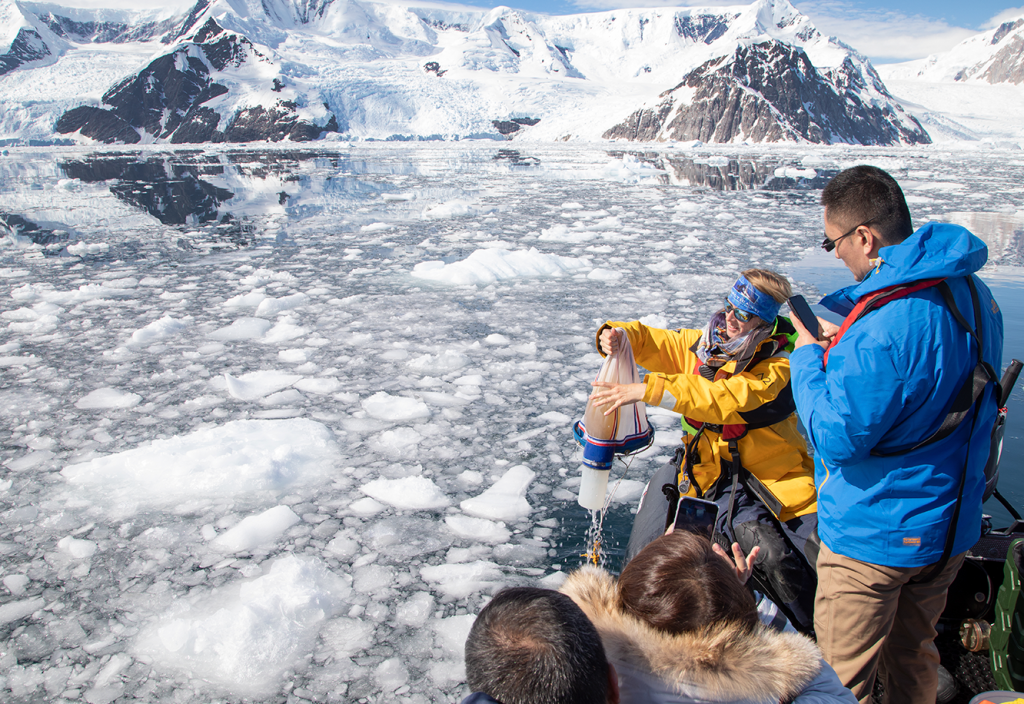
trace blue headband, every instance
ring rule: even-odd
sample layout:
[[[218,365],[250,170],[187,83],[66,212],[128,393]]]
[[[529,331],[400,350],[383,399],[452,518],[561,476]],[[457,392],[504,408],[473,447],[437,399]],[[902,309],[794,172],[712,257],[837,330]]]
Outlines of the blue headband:
[[[771,296],[759,290],[741,274],[728,296],[728,301],[735,307],[752,314],[770,323],[774,321],[782,306]]]

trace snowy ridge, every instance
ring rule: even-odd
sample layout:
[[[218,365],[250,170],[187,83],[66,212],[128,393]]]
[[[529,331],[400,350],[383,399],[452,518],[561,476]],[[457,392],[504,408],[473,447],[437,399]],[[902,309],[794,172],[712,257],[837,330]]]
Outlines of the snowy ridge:
[[[887,66],[883,71],[886,78],[935,82],[955,81],[962,82],[977,82],[993,84],[1008,83],[1019,85],[1024,83],[1024,15],[1016,19],[1005,22],[996,28],[966,39],[947,52],[930,56],[924,59]]]
[[[48,27],[31,12],[27,11],[15,0],[0,0],[0,60],[0,77],[21,67],[29,68],[50,65],[56,62],[68,48],[68,44],[51,32]]]
[[[565,16],[540,15],[503,7],[486,10],[443,5],[325,0],[201,0],[186,14],[173,19],[153,13],[66,12],[51,5],[21,5],[5,0],[8,8],[34,8],[0,20],[7,31],[18,22],[36,22],[48,42],[70,56],[82,51],[138,52],[136,70],[101,95],[49,95],[49,120],[40,119],[41,104],[29,61],[3,79],[4,113],[21,117],[0,117],[0,139],[55,139],[51,126],[74,141],[195,143],[213,141],[310,140],[336,130],[349,139],[459,139],[464,138],[599,139],[708,63],[767,43],[777,53],[799,53],[810,68],[807,76],[836,95],[824,112],[842,110],[855,122],[872,124],[872,130],[839,128],[839,116],[799,115],[804,101],[788,94],[781,102],[767,96],[791,90],[779,83],[794,64],[769,60],[754,70],[763,74],[768,108],[760,107],[760,130],[711,130],[706,141],[833,141],[883,144],[928,142],[927,134],[892,98],[866,58],[836,39],[825,37],[786,0],[762,0],[734,7],[633,9]],[[723,120],[699,100],[692,109],[717,123]],[[664,131],[643,138],[676,139]],[[676,94],[677,106],[694,96]],[[83,70],[71,57],[68,69]],[[749,56],[760,63],[761,52]]]

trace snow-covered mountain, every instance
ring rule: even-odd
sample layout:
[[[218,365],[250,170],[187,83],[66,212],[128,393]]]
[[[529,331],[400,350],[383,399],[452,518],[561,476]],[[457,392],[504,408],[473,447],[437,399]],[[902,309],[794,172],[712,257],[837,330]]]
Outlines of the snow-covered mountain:
[[[551,140],[559,139],[700,140],[707,142],[797,141],[875,144],[928,143],[928,134],[890,95],[867,59],[836,39],[822,36],[787,0],[758,0],[749,6],[672,9],[636,9],[563,16],[532,14],[504,7],[486,10],[423,2],[407,4],[353,0],[201,0],[183,16],[100,10],[74,10],[13,0],[0,0],[0,35],[11,39],[0,47],[0,141],[64,139],[113,143],[178,143],[310,140],[335,132],[348,139],[455,139],[481,137]]]
[[[1007,83],[1017,85],[1024,84],[1024,14],[1019,18],[1005,22],[996,28],[966,39],[947,52],[930,56],[924,59],[892,65],[886,69],[886,77],[901,80],[917,80],[933,82],[951,81],[996,84]]]

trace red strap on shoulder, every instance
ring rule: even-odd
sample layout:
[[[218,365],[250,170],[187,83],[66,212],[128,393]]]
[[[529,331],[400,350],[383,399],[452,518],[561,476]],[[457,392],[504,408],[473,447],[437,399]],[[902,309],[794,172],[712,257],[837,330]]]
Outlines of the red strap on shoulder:
[[[849,328],[858,320],[868,313],[894,300],[905,297],[917,291],[934,286],[945,280],[945,277],[902,284],[897,284],[866,295],[860,299],[845,320],[825,353],[823,363],[827,367],[829,352],[840,340]]]

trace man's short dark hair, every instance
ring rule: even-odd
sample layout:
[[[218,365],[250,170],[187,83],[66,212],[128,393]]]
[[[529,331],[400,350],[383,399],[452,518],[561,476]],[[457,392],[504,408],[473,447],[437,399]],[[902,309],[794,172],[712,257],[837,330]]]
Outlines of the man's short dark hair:
[[[603,704],[607,703],[609,665],[597,630],[582,611],[569,597],[551,590],[528,587],[515,587],[501,590],[479,614],[466,641],[465,654],[467,683],[473,691],[484,692],[503,704]]]
[[[883,247],[899,244],[913,233],[911,216],[902,190],[893,177],[882,169],[867,165],[859,165],[840,172],[826,185],[821,196],[821,204],[826,207],[828,221],[846,230],[868,222],[879,234]]]

